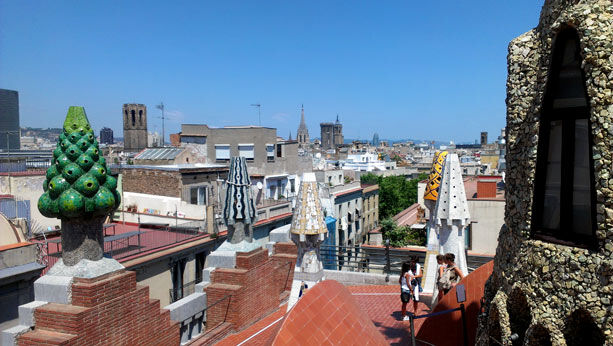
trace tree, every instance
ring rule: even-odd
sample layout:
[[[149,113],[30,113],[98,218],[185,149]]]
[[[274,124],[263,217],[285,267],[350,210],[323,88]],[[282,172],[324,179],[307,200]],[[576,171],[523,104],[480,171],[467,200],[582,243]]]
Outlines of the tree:
[[[393,216],[408,207],[414,202],[409,199],[410,193],[406,178],[402,176],[390,176],[381,178],[379,185],[379,210],[380,218],[383,219]]]
[[[425,230],[413,230],[407,226],[397,226],[396,222],[391,218],[387,218],[381,221],[381,230],[383,237],[385,240],[389,239],[391,247],[404,247],[408,245],[424,246],[426,243],[426,237]]]
[[[362,184],[370,185],[374,185],[379,183],[379,179],[380,177],[372,173],[368,173],[360,176],[360,180]]]
[[[417,179],[408,180],[403,176],[393,176],[383,177],[368,173],[360,176],[361,183],[370,185],[379,184],[379,219],[382,220],[393,216],[417,202],[417,186],[420,181],[428,178],[428,174],[420,174]]]

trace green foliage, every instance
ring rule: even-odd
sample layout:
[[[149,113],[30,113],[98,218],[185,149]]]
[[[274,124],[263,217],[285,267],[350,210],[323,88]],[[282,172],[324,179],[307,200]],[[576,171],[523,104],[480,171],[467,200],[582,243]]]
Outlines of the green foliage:
[[[348,176],[344,176],[344,183],[347,184],[351,183],[353,180],[354,179]]]
[[[415,203],[417,199],[417,183],[412,184],[412,181],[408,181],[402,176],[389,176],[387,177],[381,177],[379,184],[379,214],[381,219],[391,217]]]
[[[397,226],[395,221],[391,218],[386,218],[380,222],[381,231],[384,236],[388,233],[394,230]]]
[[[428,178],[428,174],[420,174],[417,179],[408,180],[401,176],[393,176],[383,177],[368,173],[360,176],[361,183],[370,185],[379,184],[379,213],[380,221],[393,216],[417,202],[417,188],[418,182]]]
[[[372,173],[368,173],[360,176],[360,180],[362,184],[373,185],[378,184],[379,182],[379,177],[376,175]]]
[[[425,230],[413,230],[407,226],[397,226],[396,222],[390,218],[388,218],[381,221],[381,229],[384,240],[389,239],[391,247],[405,247],[409,245],[424,246],[426,243],[426,234]]]
[[[94,216],[104,216],[116,209],[120,202],[120,197],[116,189],[117,183],[114,177],[109,176],[104,158],[99,155],[98,144],[91,128],[83,107],[70,107],[64,125],[64,129],[59,137],[58,144],[53,153],[54,163],[47,171],[45,180],[43,184],[44,194],[39,198],[38,207],[44,216],[64,219],[77,218],[86,218]]]
[[[420,175],[419,173],[417,180],[420,181],[427,180],[429,177],[430,176],[426,173],[421,173]]]

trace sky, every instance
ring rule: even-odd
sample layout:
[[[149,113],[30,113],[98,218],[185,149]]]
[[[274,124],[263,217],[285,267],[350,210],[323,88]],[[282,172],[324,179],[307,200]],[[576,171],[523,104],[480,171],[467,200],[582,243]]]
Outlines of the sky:
[[[111,127],[116,137],[122,137],[122,104],[141,103],[147,106],[149,131],[161,131],[161,111],[154,106],[163,101],[167,108],[165,134],[179,132],[182,122],[218,126],[259,124],[257,108],[250,104],[261,104],[261,126],[277,127],[279,137],[296,136],[302,104],[311,139],[320,136],[319,122],[333,122],[338,114],[345,138],[370,139],[376,131],[382,139],[429,139],[459,143],[474,142],[482,131],[488,131],[490,140],[496,139],[505,123],[506,54],[509,41],[537,25],[542,1],[526,0],[504,1],[481,0],[465,1],[90,1],[34,1],[0,0],[0,88],[19,91],[21,127],[61,127],[69,105],[83,105],[94,130]]]

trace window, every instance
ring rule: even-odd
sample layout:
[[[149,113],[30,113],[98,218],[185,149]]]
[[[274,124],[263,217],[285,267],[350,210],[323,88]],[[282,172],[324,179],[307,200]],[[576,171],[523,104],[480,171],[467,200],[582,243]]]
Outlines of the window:
[[[207,204],[207,200],[206,187],[195,187],[190,189],[190,203],[196,205],[205,205]]]
[[[131,110],[131,120],[132,126],[135,126],[136,122],[135,114],[135,110]]]
[[[228,144],[217,144],[219,145],[215,145],[215,154],[216,160],[221,161],[229,161],[230,159],[230,145]]]
[[[180,138],[180,142],[183,143],[203,144],[206,144],[206,137],[204,136],[181,136]]]
[[[270,162],[274,162],[275,158],[274,149],[274,144],[266,144],[267,161]]]
[[[536,174],[532,231],[534,237],[547,241],[585,247],[595,246],[595,199],[592,156],[591,150],[592,144],[588,102],[581,65],[582,61],[578,35],[574,29],[564,29],[557,36],[554,42],[551,69],[545,95],[540,127]]]
[[[254,145],[255,144],[252,143],[248,144],[238,144],[238,146],[239,156],[247,159],[247,161],[253,161],[254,157]]]
[[[142,121],[142,117],[143,111],[141,110],[139,110],[139,125],[143,125]]]
[[[205,267],[204,264],[205,266],[206,253],[204,252],[200,252],[195,255],[195,276],[196,280],[194,280],[198,283],[202,282],[203,279],[202,272]]]
[[[282,149],[284,147],[281,145],[277,145],[277,157],[279,158],[283,157],[282,153]]]
[[[471,250],[472,250],[472,229],[473,223],[471,223],[467,226],[466,226],[464,230],[465,234],[465,245],[466,249]]]

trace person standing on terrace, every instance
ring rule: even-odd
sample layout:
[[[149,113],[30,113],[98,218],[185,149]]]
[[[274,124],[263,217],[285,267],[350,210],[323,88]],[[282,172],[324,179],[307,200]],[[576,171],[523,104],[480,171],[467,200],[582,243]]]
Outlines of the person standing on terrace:
[[[403,262],[402,265],[401,274],[399,279],[399,283],[401,287],[401,299],[402,303],[401,316],[404,322],[405,321],[409,320],[409,316],[406,315],[406,308],[407,304],[410,300],[413,294],[413,290],[410,285],[409,271],[410,267],[408,262]]]
[[[413,301],[413,313],[417,313],[417,309],[419,300],[419,295],[422,289],[420,283],[423,273],[420,265],[417,261],[417,256],[412,256],[409,262],[409,266],[408,275],[410,280],[409,283],[413,293],[412,295]]]

